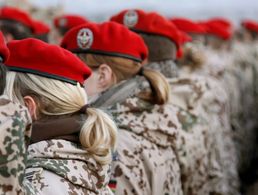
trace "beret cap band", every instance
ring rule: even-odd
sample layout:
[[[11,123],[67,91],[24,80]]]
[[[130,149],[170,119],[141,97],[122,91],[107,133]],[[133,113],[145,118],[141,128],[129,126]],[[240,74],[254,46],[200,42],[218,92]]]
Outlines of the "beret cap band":
[[[65,82],[75,85],[77,84],[77,81],[73,80],[57,75],[47,73],[36,70],[30,69],[11,66],[10,65],[9,67],[7,63],[8,69],[12,71],[24,73],[28,73],[40,76],[49,78],[62,81]]]
[[[142,62],[142,59],[138,58],[128,55],[120,53],[109,52],[105,51],[95,50],[87,49],[85,50],[81,49],[77,48],[79,49],[74,49],[70,50],[71,52],[76,53],[88,53],[100,55],[112,56],[117,57],[125,58],[140,62]]]
[[[147,58],[148,52],[147,46],[145,44],[143,39],[137,34],[131,31],[123,25],[113,22],[106,22],[101,24],[93,23],[89,23],[78,26],[73,28],[66,33],[61,43],[61,47],[66,49],[75,53],[92,53],[102,55],[112,56],[125,58],[140,62],[141,62]]]
[[[79,84],[83,85],[84,81],[91,75],[91,69],[76,56],[72,53],[56,45],[52,45],[44,42],[37,39],[31,38],[27,38],[27,39],[11,41],[7,45],[10,51],[10,55],[9,59],[5,63],[7,67],[11,70],[19,72],[35,74],[40,76],[54,79],[73,84],[81,83]]]

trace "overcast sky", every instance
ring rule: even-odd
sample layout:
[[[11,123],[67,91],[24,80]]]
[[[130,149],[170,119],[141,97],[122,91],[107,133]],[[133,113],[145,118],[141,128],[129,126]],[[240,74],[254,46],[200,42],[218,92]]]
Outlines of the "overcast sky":
[[[208,18],[214,16],[224,16],[236,21],[243,18],[249,18],[258,19],[258,0],[29,0],[34,4],[40,6],[48,6],[60,4],[64,5],[66,13],[77,13],[89,18],[101,21],[109,18],[113,14],[117,13],[123,9],[130,8],[140,8],[146,10],[157,11],[168,17],[175,16],[184,16],[189,17],[195,19],[203,19]]]

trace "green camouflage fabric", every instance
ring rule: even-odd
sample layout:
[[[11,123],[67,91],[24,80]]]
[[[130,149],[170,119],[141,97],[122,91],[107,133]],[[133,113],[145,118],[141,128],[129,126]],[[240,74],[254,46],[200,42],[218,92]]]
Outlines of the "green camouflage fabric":
[[[82,195],[86,194],[93,195],[99,194],[104,195],[109,195],[113,194],[107,185],[109,181],[110,164],[103,166],[99,164],[89,155],[85,149],[81,148],[81,146],[72,142],[59,139],[55,139],[51,140],[43,141],[30,145],[28,150],[29,154],[28,159],[28,165],[26,171],[26,178],[31,181],[33,187],[39,191],[39,194],[56,195],[71,195],[78,194]]]
[[[125,195],[179,195],[183,194],[182,189],[180,175],[180,169],[177,158],[175,149],[180,126],[177,119],[176,112],[172,106],[168,105],[160,106],[151,104],[136,97],[133,97],[125,99],[124,102],[115,104],[108,110],[113,116],[119,128],[118,135],[117,154],[112,167],[112,183],[116,182],[115,190],[115,194],[120,195],[124,194]]]
[[[36,192],[31,186],[24,176],[27,158],[26,148],[31,134],[31,119],[26,108],[18,104],[12,102],[5,96],[1,96],[0,99],[0,149],[0,194],[6,195],[13,194],[35,194]]]

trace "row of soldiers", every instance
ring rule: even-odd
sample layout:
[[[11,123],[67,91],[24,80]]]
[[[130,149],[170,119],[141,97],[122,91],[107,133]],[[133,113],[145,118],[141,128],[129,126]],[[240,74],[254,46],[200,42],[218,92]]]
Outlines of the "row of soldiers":
[[[250,20],[243,21],[241,29],[234,31],[233,26],[227,19],[217,18],[199,22],[184,18],[173,18],[169,20],[157,13],[140,10],[125,10],[111,17],[109,21],[102,23],[91,22],[80,16],[68,15],[57,17],[54,22],[53,37],[56,45],[47,43],[50,28],[38,21],[33,20],[26,12],[10,7],[3,7],[0,12],[0,28],[3,34],[0,41],[1,70],[0,125],[1,139],[0,146],[0,194],[121,194],[154,195],[235,195],[248,193],[248,186],[256,180],[256,144],[258,80],[258,46],[257,42],[258,23]]]

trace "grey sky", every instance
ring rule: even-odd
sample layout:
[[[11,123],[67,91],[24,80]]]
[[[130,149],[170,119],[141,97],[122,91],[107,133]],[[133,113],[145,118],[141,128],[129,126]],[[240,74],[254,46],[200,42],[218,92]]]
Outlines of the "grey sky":
[[[214,16],[222,16],[227,17],[235,21],[237,21],[243,18],[249,18],[258,19],[258,0],[30,0],[35,4],[40,6],[44,6],[60,4],[64,5],[66,12],[71,13],[77,13],[85,16],[91,19],[98,20],[100,21],[108,18],[112,15],[126,8],[139,8],[153,11],[157,11],[168,17],[173,16],[184,16],[189,17],[195,19],[203,19],[208,18]]]

